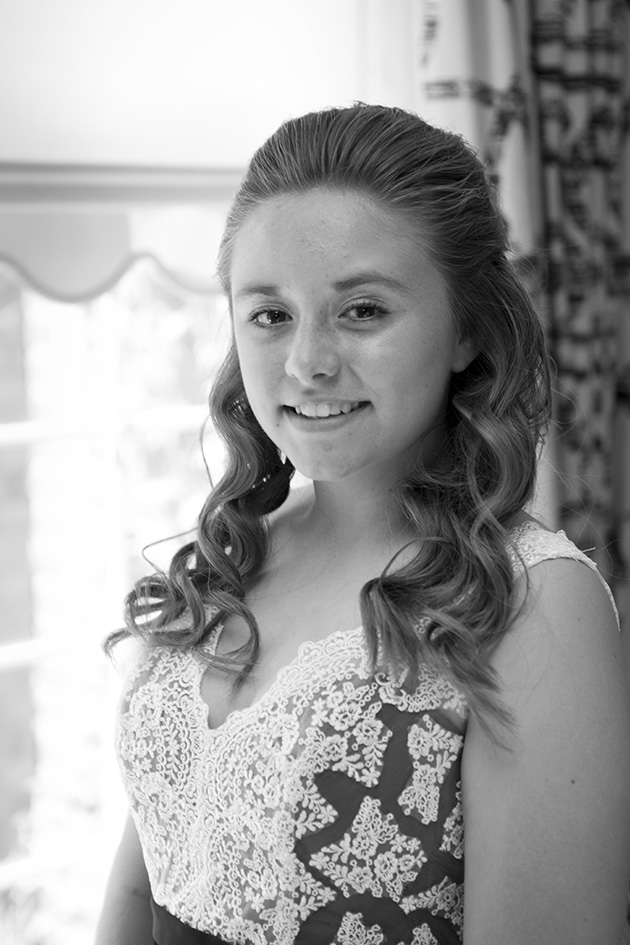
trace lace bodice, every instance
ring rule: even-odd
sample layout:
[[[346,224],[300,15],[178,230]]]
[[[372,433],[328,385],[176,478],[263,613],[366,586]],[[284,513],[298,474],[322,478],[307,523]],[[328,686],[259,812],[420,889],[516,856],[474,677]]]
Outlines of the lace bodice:
[[[463,828],[460,785],[460,764],[468,709],[463,695],[445,678],[425,668],[413,693],[405,692],[390,676],[371,673],[361,628],[302,645],[295,659],[279,673],[272,687],[253,706],[232,712],[220,727],[210,730],[200,687],[205,666],[196,651],[183,652],[163,647],[146,652],[125,685],[118,720],[117,745],[122,772],[143,849],[154,900],[188,925],[240,944],[367,945],[446,945],[460,942],[463,935]],[[510,553],[516,571],[550,557],[574,557],[596,567],[562,533],[552,534],[530,523],[514,531]]]

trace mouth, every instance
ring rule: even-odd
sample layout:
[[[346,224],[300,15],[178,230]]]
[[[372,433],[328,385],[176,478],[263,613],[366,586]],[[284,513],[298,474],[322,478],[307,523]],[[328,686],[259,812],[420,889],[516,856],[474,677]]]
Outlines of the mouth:
[[[285,405],[284,409],[290,413],[301,418],[309,420],[317,420],[334,418],[351,414],[367,406],[368,402],[364,401],[343,401],[345,402],[327,403],[306,403],[293,406],[289,405]]]

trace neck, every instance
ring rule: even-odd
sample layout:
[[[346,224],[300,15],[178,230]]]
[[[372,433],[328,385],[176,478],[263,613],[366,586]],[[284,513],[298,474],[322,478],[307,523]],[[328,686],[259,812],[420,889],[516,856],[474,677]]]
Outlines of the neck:
[[[395,550],[411,538],[409,524],[405,521],[391,487],[376,483],[359,485],[352,479],[335,482],[314,482],[307,494],[308,498],[304,510],[304,525],[309,530],[327,535],[336,548],[345,548],[355,552],[368,547]]]

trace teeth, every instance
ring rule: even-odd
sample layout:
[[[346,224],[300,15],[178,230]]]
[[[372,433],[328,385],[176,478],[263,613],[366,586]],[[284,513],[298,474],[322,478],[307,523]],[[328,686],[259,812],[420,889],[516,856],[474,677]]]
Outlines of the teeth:
[[[305,417],[316,418],[324,418],[341,414],[347,414],[361,405],[361,401],[347,402],[333,404],[304,404],[294,407],[295,412]]]

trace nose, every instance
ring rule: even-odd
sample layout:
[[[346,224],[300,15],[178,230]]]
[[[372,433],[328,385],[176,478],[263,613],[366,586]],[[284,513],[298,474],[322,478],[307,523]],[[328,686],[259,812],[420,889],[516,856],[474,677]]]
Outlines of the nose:
[[[290,344],[285,363],[285,370],[288,375],[306,383],[317,378],[333,377],[339,372],[340,362],[337,340],[333,331],[325,324],[320,321],[312,321],[303,320],[296,328],[291,337]]]

